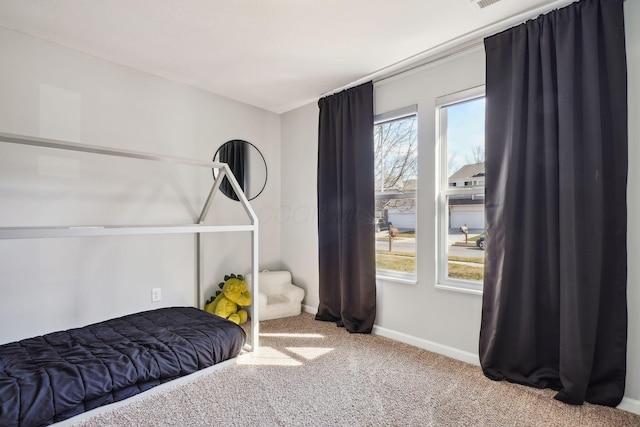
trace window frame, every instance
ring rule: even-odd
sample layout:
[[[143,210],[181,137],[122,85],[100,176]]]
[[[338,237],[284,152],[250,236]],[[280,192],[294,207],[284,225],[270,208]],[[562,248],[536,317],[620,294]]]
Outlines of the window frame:
[[[415,200],[415,237],[415,271],[412,273],[408,273],[390,270],[378,269],[376,265],[376,279],[413,285],[417,284],[418,280],[418,237],[419,233],[418,228],[418,192],[416,189]],[[417,149],[419,152],[420,142],[418,104],[414,104],[398,109],[375,115],[374,118],[374,130],[376,125],[412,116],[416,117],[418,129],[417,136]],[[418,168],[416,180],[419,184],[419,177],[420,173]]]
[[[468,188],[453,186],[449,186],[448,177],[447,124],[448,126],[447,115],[445,107],[481,98],[486,97],[485,84],[436,98],[436,151],[438,158],[436,170],[436,233],[437,237],[436,258],[436,288],[478,295],[482,295],[483,289],[483,283],[478,281],[450,278],[448,276],[448,211],[447,197],[455,195],[476,195],[480,194],[484,197],[484,188]]]

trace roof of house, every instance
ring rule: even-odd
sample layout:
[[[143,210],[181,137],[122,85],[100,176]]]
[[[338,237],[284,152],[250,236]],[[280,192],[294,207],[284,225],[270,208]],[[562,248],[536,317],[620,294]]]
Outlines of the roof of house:
[[[466,180],[470,178],[480,177],[484,177],[485,173],[485,165],[483,161],[482,163],[468,164],[463,166],[459,169],[452,175],[449,178],[449,182],[452,182]]]
[[[418,185],[417,179],[408,179],[403,182],[402,191],[416,191],[417,189],[417,183]]]
[[[468,198],[454,199],[450,198],[448,201],[449,206],[456,206],[477,205],[481,205],[485,203],[485,202],[484,198],[479,198],[475,199],[470,197],[466,197]]]

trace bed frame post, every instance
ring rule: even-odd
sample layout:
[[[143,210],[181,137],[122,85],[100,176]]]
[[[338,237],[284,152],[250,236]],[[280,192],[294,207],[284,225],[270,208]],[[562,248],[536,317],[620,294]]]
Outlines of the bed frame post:
[[[252,287],[251,292],[253,296],[251,319],[251,341],[252,351],[256,351],[259,346],[259,306],[258,302],[259,300],[259,277],[258,254],[259,250],[258,229],[258,223],[256,222],[253,224],[255,228],[251,233],[252,246],[251,255],[251,273],[252,277],[251,286]]]
[[[256,351],[259,346],[259,311],[258,307],[259,295],[259,234],[258,232],[259,220],[256,214],[239,184],[235,176],[231,171],[228,164],[222,164],[220,170],[218,177],[221,180],[223,176],[226,176],[232,187],[234,192],[242,205],[251,222],[251,272],[252,278],[250,291],[252,295],[251,314],[251,330],[249,339],[250,343],[251,351]],[[206,216],[208,207],[205,202],[205,207],[201,216],[201,220]],[[219,182],[216,186],[218,188]]]
[[[204,258],[202,240],[202,233],[196,233],[196,243],[197,271],[196,302],[196,306],[200,309],[204,309],[204,304],[202,298],[202,288],[204,281]]]

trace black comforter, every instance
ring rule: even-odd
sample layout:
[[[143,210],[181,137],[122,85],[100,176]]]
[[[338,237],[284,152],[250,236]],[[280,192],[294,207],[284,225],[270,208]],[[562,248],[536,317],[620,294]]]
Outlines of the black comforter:
[[[194,372],[238,355],[245,342],[246,336],[242,328],[227,320],[190,307],[174,307],[138,313],[76,329],[53,333],[0,346],[0,426],[41,426],[62,420],[99,406],[124,399],[162,383]]]

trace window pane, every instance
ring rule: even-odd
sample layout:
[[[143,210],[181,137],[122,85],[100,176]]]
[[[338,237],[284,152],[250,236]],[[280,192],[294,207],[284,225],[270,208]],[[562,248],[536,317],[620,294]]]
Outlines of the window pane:
[[[417,162],[417,115],[409,116],[376,124],[374,128],[375,159],[376,221],[376,261],[377,269],[389,272],[415,275],[416,267],[416,238],[415,234],[416,226]]]
[[[482,97],[451,104],[441,108],[441,114],[444,114],[446,124],[442,130],[445,134],[441,139],[446,141],[446,177],[441,190],[446,192],[444,210],[441,214],[446,225],[446,234],[445,247],[441,248],[447,267],[443,278],[482,282],[484,275],[484,244],[485,240],[484,227],[484,191],[485,179],[484,132],[485,98]]]
[[[447,249],[447,278],[458,279],[478,281],[483,281],[484,273],[484,194],[471,198],[474,196],[447,196],[448,230]]]
[[[415,256],[416,252],[415,217],[415,197],[400,199],[392,199],[388,198],[376,200],[376,211],[378,216],[376,220],[376,269],[402,273],[415,273],[416,269]]]

